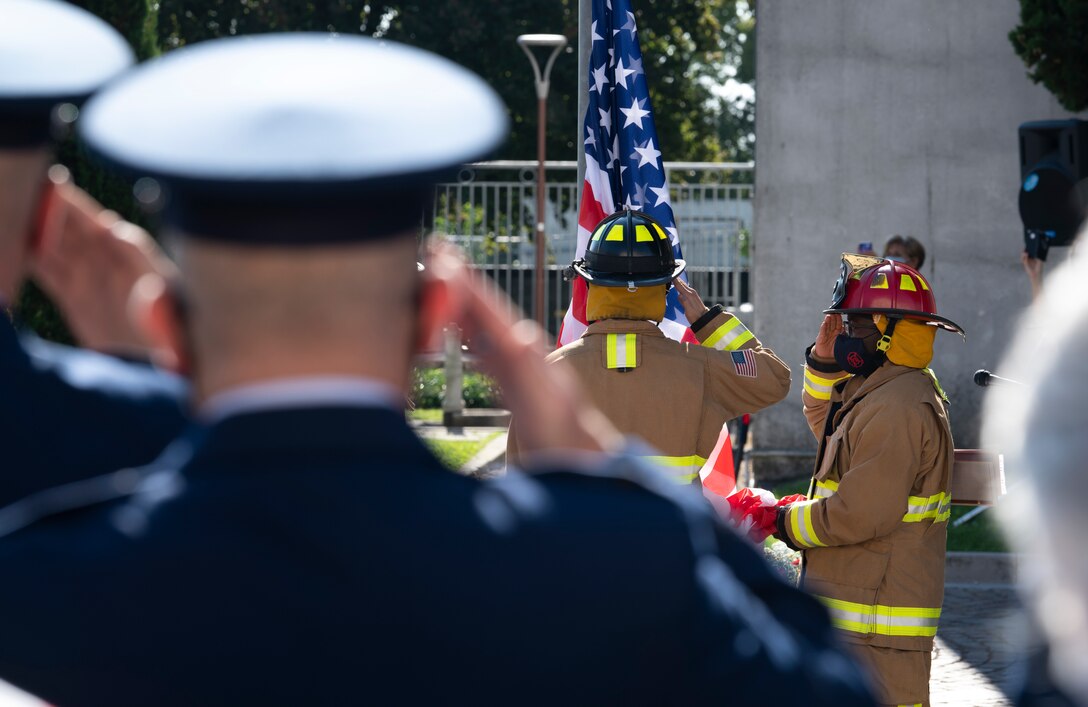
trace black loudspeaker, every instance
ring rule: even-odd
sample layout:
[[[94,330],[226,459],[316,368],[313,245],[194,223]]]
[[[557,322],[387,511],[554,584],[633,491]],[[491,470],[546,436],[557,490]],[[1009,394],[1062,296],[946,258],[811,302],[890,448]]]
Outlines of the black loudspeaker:
[[[1019,126],[1019,142],[1021,186],[1019,196],[1019,211],[1024,228],[1025,250],[1033,257],[1045,259],[1049,247],[1069,245],[1075,237],[1085,216],[1086,195],[1082,181],[1088,178],[1088,121],[1071,120],[1027,122]]]

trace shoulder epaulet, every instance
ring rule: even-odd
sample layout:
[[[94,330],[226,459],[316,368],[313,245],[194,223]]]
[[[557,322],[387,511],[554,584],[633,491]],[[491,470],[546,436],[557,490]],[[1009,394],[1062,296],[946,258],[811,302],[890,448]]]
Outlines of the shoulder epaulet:
[[[89,509],[149,491],[161,499],[163,488],[171,484],[171,478],[190,455],[191,445],[188,440],[182,439],[173,443],[154,461],[143,467],[129,468],[39,491],[0,509],[0,540],[40,521],[70,512]]]

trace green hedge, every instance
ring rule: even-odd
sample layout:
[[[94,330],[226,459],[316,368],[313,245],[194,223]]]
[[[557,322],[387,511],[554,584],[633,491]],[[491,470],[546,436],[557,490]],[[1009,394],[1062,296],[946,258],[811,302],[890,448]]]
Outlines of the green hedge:
[[[441,408],[445,391],[445,372],[441,369],[416,369],[413,373],[411,392],[413,402],[417,408]],[[467,408],[493,408],[502,407],[501,391],[495,381],[483,374],[470,372],[465,374],[463,382],[463,398]]]

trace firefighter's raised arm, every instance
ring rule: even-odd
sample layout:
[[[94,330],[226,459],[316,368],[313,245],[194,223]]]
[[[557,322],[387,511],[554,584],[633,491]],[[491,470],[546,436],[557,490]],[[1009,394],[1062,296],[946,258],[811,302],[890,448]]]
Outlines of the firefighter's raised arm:
[[[802,400],[805,415],[811,430],[819,441],[823,433],[832,392],[836,384],[849,377],[834,360],[834,343],[837,336],[843,333],[844,327],[841,316],[837,314],[825,314],[814,344],[806,351]]]
[[[739,318],[728,312],[720,305],[708,308],[694,288],[677,278],[673,282],[693,332],[703,349],[707,349],[708,391],[731,412],[730,417],[759,411],[781,400],[787,395],[790,385],[790,369],[772,350],[763,347],[761,343]]]

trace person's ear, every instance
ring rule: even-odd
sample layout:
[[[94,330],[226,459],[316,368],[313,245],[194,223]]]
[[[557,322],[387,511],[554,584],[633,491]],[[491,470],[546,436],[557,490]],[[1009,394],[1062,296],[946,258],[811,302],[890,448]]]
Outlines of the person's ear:
[[[413,344],[413,352],[432,351],[441,348],[443,330],[452,320],[451,298],[448,283],[444,280],[424,276],[421,280],[418,298],[417,324]]]
[[[185,375],[191,371],[182,305],[161,276],[154,274],[146,274],[139,279],[133,289],[129,303],[130,315],[147,341],[152,361],[163,368]]]

